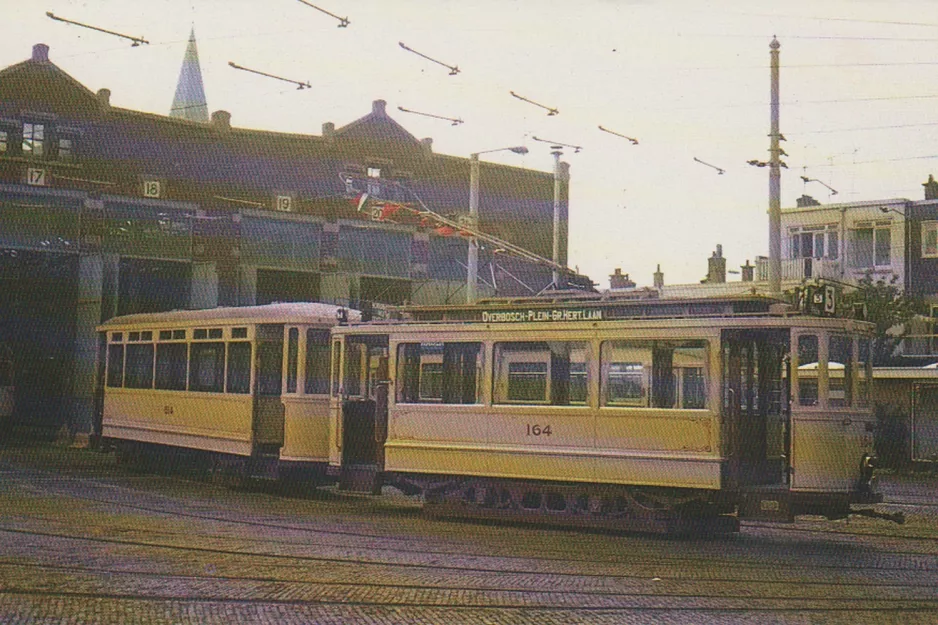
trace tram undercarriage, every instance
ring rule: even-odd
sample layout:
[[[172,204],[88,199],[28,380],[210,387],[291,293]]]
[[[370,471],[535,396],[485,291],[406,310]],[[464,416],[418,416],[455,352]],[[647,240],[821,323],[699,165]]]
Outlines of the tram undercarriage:
[[[625,531],[635,531],[673,535],[713,535],[733,533],[739,531],[739,520],[733,514],[735,506],[711,502],[711,492],[686,489],[664,489],[617,485],[563,483],[467,477],[402,475],[395,477],[390,484],[406,492],[424,491],[424,511],[431,517],[482,519]]]

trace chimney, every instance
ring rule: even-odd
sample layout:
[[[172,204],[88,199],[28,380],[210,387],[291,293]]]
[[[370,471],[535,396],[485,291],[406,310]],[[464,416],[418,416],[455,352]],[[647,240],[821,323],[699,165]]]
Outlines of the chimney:
[[[762,282],[768,281],[768,257],[764,256],[755,256],[755,276],[757,281]]]
[[[930,174],[927,182],[923,184],[925,196],[925,200],[933,200],[938,199],[938,182],[934,179],[933,175]]]
[[[230,124],[231,114],[227,111],[223,110],[219,110],[211,113],[211,124],[216,128],[220,130],[229,130],[231,126]]]
[[[421,147],[426,155],[429,156],[433,154],[432,145],[434,139],[427,137],[429,138],[424,138],[420,140]]]
[[[655,288],[662,288],[664,285],[664,274],[661,272],[660,265],[658,263],[656,272],[654,272],[653,277],[653,284]]]
[[[804,207],[819,206],[822,204],[814,198],[808,195],[804,194],[796,200],[796,206],[800,208]]]
[[[386,116],[386,101],[380,99],[378,100],[374,100],[372,104],[372,114],[378,116]]]
[[[326,122],[322,124],[322,137],[327,139],[333,137],[335,130],[335,124],[332,122]]]
[[[39,43],[33,46],[32,51],[32,55],[31,60],[35,62],[49,62],[49,58],[48,54],[49,50],[49,46],[45,44]]]
[[[748,258],[745,265],[741,266],[741,278],[743,282],[754,282],[754,271],[755,267],[750,263]]]
[[[726,261],[722,254],[722,244],[716,244],[716,250],[708,260],[708,268],[707,283],[726,283]]]
[[[102,107],[106,108],[110,106],[110,101],[111,91],[106,88],[102,88],[97,91],[96,97],[98,101]]]
[[[634,288],[637,284],[633,281],[631,281],[628,274],[622,274],[621,268],[615,268],[614,272],[615,273],[609,276],[610,282],[610,289],[614,290]]]

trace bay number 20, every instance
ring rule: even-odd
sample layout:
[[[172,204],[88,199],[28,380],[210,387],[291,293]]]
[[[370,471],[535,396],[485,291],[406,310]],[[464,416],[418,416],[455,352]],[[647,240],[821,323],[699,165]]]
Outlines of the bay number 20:
[[[551,436],[552,432],[550,424],[542,426],[538,424],[527,424],[527,436]]]

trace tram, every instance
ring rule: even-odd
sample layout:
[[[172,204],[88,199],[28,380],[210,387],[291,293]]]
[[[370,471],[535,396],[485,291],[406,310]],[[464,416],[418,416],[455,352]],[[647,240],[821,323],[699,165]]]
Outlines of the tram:
[[[246,476],[309,480],[313,484],[323,479],[328,462],[329,416],[330,328],[337,323],[337,312],[352,321],[360,319],[359,313],[323,303],[281,303],[269,305],[126,315],[114,318],[98,326],[106,344],[101,433],[104,440],[116,446],[120,459],[131,461],[166,460],[177,463],[190,457],[219,475],[239,479]]]
[[[857,320],[807,316],[776,300],[754,295],[729,299],[636,299],[612,294],[554,294],[548,297],[485,301],[473,306],[411,308],[404,319],[340,325],[333,328],[330,470],[345,488],[367,490],[390,484],[407,492],[422,493],[430,514],[508,519],[673,533],[737,531],[740,518],[789,521],[801,513],[845,517],[854,505],[880,501],[873,489],[873,418],[869,398],[871,325]]]

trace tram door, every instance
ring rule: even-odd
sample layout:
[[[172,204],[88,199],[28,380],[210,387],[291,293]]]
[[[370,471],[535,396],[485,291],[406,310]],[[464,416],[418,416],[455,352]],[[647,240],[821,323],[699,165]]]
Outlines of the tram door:
[[[723,405],[727,428],[731,474],[736,484],[741,486],[783,484],[787,470],[789,420],[789,377],[787,369],[789,348],[789,333],[784,330],[748,330],[744,331],[724,331],[722,348],[723,374]]]
[[[346,488],[357,490],[370,490],[375,487],[376,474],[382,470],[384,465],[384,445],[387,435],[389,382],[388,375],[388,337],[384,335],[348,336],[345,343],[342,408],[342,480]]]
[[[254,416],[253,432],[255,444],[255,452],[270,454],[279,453],[279,448],[283,445],[284,421],[284,408],[281,400],[283,357],[283,325],[265,324],[257,327],[255,332],[256,336]]]

